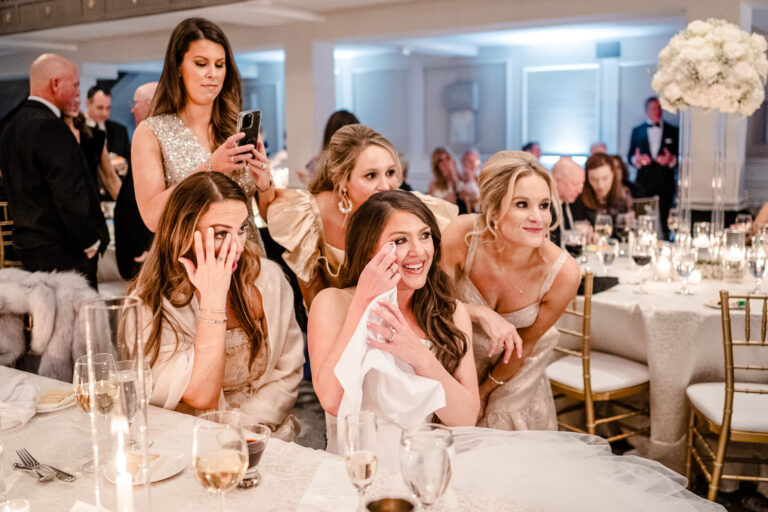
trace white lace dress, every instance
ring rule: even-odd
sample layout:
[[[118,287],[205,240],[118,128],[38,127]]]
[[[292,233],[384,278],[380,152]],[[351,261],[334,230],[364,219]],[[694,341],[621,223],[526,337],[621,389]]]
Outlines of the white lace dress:
[[[507,430],[557,430],[556,411],[549,382],[545,374],[545,370],[550,361],[552,352],[558,341],[558,331],[553,327],[537,341],[533,351],[513,378],[493,391],[489,397],[484,416],[478,421],[478,426]],[[518,329],[531,326],[538,316],[541,298],[549,291],[555,278],[569,256],[564,250],[547,272],[542,282],[537,301],[521,309],[500,315]],[[458,278],[456,285],[459,300],[467,303],[489,306],[469,277],[476,253],[479,237],[475,235],[471,237],[463,272]],[[502,355],[488,357],[489,339],[487,335],[478,324],[473,323],[473,349],[479,380],[481,383]],[[478,228],[476,219],[475,230]]]

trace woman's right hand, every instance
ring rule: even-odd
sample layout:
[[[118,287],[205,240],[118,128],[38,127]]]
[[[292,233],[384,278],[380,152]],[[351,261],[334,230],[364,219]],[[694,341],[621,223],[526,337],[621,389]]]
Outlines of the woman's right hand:
[[[522,357],[523,342],[515,327],[496,312],[488,308],[483,308],[483,314],[479,316],[478,320],[481,327],[487,335],[490,341],[488,355],[490,357],[503,351],[504,353],[503,361],[505,364],[509,362],[514,351],[516,351],[518,358]]]
[[[389,242],[384,245],[365,267],[360,275],[355,292],[355,297],[363,301],[366,305],[376,297],[389,290],[398,283],[402,276],[399,272],[393,248],[395,243]]]
[[[202,234],[196,230],[194,234],[194,246],[197,263],[197,268],[192,261],[184,257],[179,258],[180,263],[184,266],[191,282],[200,293],[200,307],[222,309],[226,308],[227,296],[234,265],[239,249],[237,240],[233,241],[229,232],[222,244],[217,258],[215,253],[214,234],[214,229],[210,226],[205,235],[205,243],[203,243]]]
[[[252,144],[248,144],[240,146],[236,144],[246,135],[242,132],[239,132],[226,139],[226,141],[213,152],[210,158],[211,169],[229,176],[236,170],[241,169],[254,159],[253,151],[256,147]]]

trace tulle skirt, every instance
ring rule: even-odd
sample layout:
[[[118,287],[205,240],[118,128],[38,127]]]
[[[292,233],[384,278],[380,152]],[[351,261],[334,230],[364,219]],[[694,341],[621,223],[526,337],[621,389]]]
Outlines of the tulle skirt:
[[[455,454],[451,486],[498,497],[529,509],[553,512],[635,511],[672,512],[705,511],[725,511],[722,506],[699,497],[685,489],[686,479],[681,475],[654,461],[634,456],[613,456],[609,445],[599,437],[571,433],[537,431],[509,432],[469,427],[453,429]]]

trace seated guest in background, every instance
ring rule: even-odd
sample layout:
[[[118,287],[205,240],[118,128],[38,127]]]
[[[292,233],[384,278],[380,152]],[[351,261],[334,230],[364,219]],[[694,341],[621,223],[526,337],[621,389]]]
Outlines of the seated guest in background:
[[[320,152],[311,159],[306,165],[304,170],[299,173],[300,180],[306,184],[311,183],[316,175],[322,171],[327,150],[332,136],[341,128],[348,125],[361,123],[354,114],[346,110],[338,110],[331,115],[328,119],[324,130],[322,147]]]
[[[95,187],[99,190],[102,185],[108,194],[106,200],[115,200],[119,193],[122,183],[112,164],[107,152],[104,137],[104,133],[97,129],[93,129],[87,125],[85,117],[80,111],[62,112],[62,118],[75,136],[86,159]]]
[[[329,288],[317,294],[310,310],[308,340],[314,389],[326,414],[329,441],[335,439],[336,416],[344,391],[334,373],[334,369],[371,301],[397,286],[397,304],[380,301],[372,311],[385,322],[381,325],[368,324],[369,333],[388,339],[385,343],[370,339],[367,346],[391,353],[400,361],[411,366],[416,374],[440,382],[445,392],[446,406],[434,412],[446,426],[475,425],[479,406],[477,380],[474,367],[470,319],[463,305],[455,299],[451,282],[441,267],[441,235],[435,217],[427,206],[414,195],[404,191],[395,190],[378,193],[370,197],[351,217],[346,235],[347,250],[338,288]]]
[[[460,176],[460,180],[457,185],[459,196],[467,206],[468,212],[475,213],[479,212],[479,190],[477,182],[477,174],[481,164],[479,152],[475,149],[471,148],[464,153],[461,158],[462,172]]]
[[[37,58],[30,67],[30,96],[7,121],[0,137],[0,168],[3,174],[10,213],[14,221],[13,244],[24,269],[30,271],[76,271],[86,276],[90,285],[96,290],[98,254],[107,248],[109,237],[106,225],[86,162],[75,138],[61,118],[61,112],[76,111],[79,104],[79,74],[76,66],[68,60],[55,54],[44,54]]]
[[[480,386],[481,412],[478,426],[509,430],[557,430],[556,414],[550,384],[544,372],[559,338],[554,325],[576,293],[580,280],[578,264],[562,249],[546,238],[554,222],[549,208],[553,205],[558,219],[562,218],[555,186],[549,174],[533,155],[519,151],[501,151],[486,162],[480,174],[479,183],[483,214],[457,217],[444,232],[445,256],[442,265],[455,279],[459,299],[465,303],[473,322],[473,347]],[[515,358],[508,349],[504,356],[497,355],[498,348],[513,339],[518,349]]]
[[[574,220],[589,220],[590,224],[594,227],[597,214],[610,214],[615,224],[617,214],[630,212],[632,208],[632,199],[627,189],[621,183],[621,177],[614,169],[614,157],[599,153],[588,158],[585,166],[586,180],[583,192],[573,204],[572,209]]]
[[[620,178],[621,184],[626,190],[622,193],[627,194],[631,197],[638,197],[639,190],[635,183],[630,180],[628,167],[620,155],[612,155],[612,167]]]
[[[236,131],[236,124],[241,105],[241,81],[228,40],[219,27],[210,21],[200,18],[191,18],[183,21],[176,26],[169,40],[159,84],[153,99],[149,117],[139,124],[134,132],[132,154],[132,164],[136,199],[142,218],[148,229],[154,231],[163,208],[175,185],[193,173],[211,171],[220,172],[236,180],[250,198],[259,190],[259,201],[274,199],[275,190],[269,168],[269,162],[262,143],[237,146],[245,134]],[[254,229],[250,236],[258,237],[258,232]]]
[[[194,173],[173,188],[160,218],[152,247],[132,287],[131,295],[140,298],[144,307],[141,339],[152,369],[153,385],[151,400],[153,405],[190,413],[214,409],[238,408],[247,423],[268,423],[276,437],[293,442],[300,429],[297,420],[290,413],[296,401],[304,360],[302,335],[294,318],[292,292],[278,265],[258,256],[258,247],[246,237],[252,214],[249,201],[240,187],[224,174],[215,173]]]
[[[539,142],[532,141],[523,145],[522,150],[529,153],[534,155],[537,159],[541,158],[542,153],[541,148]]]
[[[607,145],[603,142],[595,142],[597,143],[593,143],[590,147],[590,151],[589,155],[591,156],[597,153],[606,153],[607,155]]]
[[[338,272],[344,260],[346,231],[349,218],[370,196],[377,192],[397,189],[402,180],[399,158],[391,143],[374,130],[364,125],[356,124],[342,127],[331,138],[323,171],[317,174],[307,190],[279,190],[276,199],[269,206],[265,217],[271,237],[284,248],[283,258],[297,276],[306,307],[310,306],[315,295],[324,288],[338,285]],[[456,215],[456,207],[444,201],[412,192],[425,201],[443,225]]]
[[[121,276],[126,280],[130,280],[137,274],[141,264],[147,256],[152,240],[152,232],[148,230],[141,217],[136,200],[133,176],[133,171],[129,168],[116,202],[114,212],[115,238],[115,249],[118,268]],[[158,82],[149,82],[138,87],[135,91],[131,110],[137,126],[148,116],[154,94],[157,88]]]
[[[466,205],[459,197],[457,188],[460,181],[459,173],[454,159],[446,148],[442,147],[438,147],[432,152],[431,159],[431,166],[433,178],[429,185],[428,194],[432,196],[457,205],[459,208],[459,214],[466,213]]]
[[[552,176],[558,195],[562,212],[562,217],[557,226],[553,228],[550,234],[550,238],[555,245],[561,246],[561,231],[566,230],[573,229],[574,223],[574,218],[571,210],[571,206],[581,194],[584,186],[585,176],[585,171],[570,157],[563,156],[554,165],[552,169]]]
[[[409,167],[409,162],[406,155],[402,152],[398,152],[397,155],[400,162],[402,173],[402,182],[398,188],[405,191],[412,192],[413,190],[410,184],[407,183],[407,179]]]

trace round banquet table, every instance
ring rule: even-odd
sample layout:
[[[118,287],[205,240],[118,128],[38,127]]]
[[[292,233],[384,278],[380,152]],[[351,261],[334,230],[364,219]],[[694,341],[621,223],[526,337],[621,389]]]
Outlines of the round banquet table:
[[[683,283],[677,278],[671,282],[651,279],[652,269],[646,267],[646,294],[638,294],[639,268],[627,257],[619,257],[607,274],[620,278],[617,286],[592,296],[592,349],[621,356],[648,365],[650,376],[650,439],[634,438],[638,454],[658,461],[679,472],[683,472],[688,416],[689,411],[685,391],[687,386],[694,383],[724,380],[724,362],[720,308],[711,306],[719,302],[719,291],[724,289],[732,293],[745,294],[754,288],[754,281],[748,274],[739,282],[705,279],[697,284],[689,285],[694,295],[679,295],[675,293]],[[735,339],[744,339],[744,311],[732,311],[732,331]],[[752,339],[760,334],[759,324],[762,302],[753,302],[751,311]],[[596,275],[606,275],[593,253],[587,253],[589,266]],[[737,373],[736,379],[753,380],[761,372]],[[562,346],[576,347],[576,339],[561,335]],[[573,328],[578,326],[574,319],[563,316],[561,324]],[[753,364],[768,364],[768,351],[762,350],[762,361],[753,358]],[[768,375],[762,372],[764,381],[768,383]],[[768,294],[768,282],[765,289]]]
[[[532,511],[563,512],[603,510],[641,511],[646,510],[681,512],[693,511],[722,512],[723,507],[697,497],[683,489],[684,479],[656,462],[631,456],[614,456],[605,442],[597,437],[557,432],[506,432],[469,427],[454,430],[453,473],[449,489],[434,507],[434,511]],[[90,438],[81,426],[89,424],[86,416],[76,405],[59,411],[36,415],[24,426],[0,434],[4,448],[3,466],[8,498],[25,498],[31,502],[31,511],[70,511],[77,502],[94,504],[94,476],[77,471],[89,457]],[[264,481],[254,489],[234,489],[226,494],[227,510],[290,511],[355,511],[357,494],[347,478],[344,458],[271,438],[259,467]],[[190,466],[193,417],[172,411],[149,407],[149,426],[150,450],[176,450],[185,454],[186,466],[179,474],[151,485],[152,509],[198,511],[218,509],[216,496],[208,495],[193,477]],[[69,483],[56,480],[42,484],[24,472],[14,471],[15,450],[26,447],[40,461],[77,474],[77,481]],[[379,469],[368,494],[372,498],[387,496],[409,496],[399,472]],[[26,373],[23,384],[33,384],[40,391],[64,388],[69,384]],[[0,388],[21,371],[0,366]],[[101,487],[106,504],[114,503],[114,486],[107,484]]]

